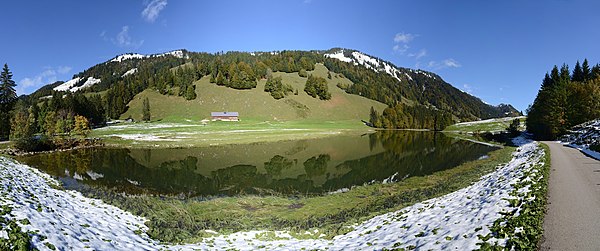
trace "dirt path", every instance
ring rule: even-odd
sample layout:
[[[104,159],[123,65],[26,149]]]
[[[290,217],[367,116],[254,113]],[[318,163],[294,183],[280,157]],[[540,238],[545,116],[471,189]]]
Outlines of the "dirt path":
[[[548,193],[549,197],[547,214],[544,221],[544,235],[542,239],[541,250],[600,250],[600,238],[597,234],[600,230],[600,162],[583,154],[578,150],[553,142],[543,142],[549,145],[551,152],[551,167]]]

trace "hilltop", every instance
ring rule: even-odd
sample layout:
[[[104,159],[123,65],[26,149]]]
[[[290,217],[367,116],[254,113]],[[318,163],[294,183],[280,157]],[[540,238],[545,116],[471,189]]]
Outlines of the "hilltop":
[[[82,111],[75,106],[76,113],[92,118],[93,124],[103,123],[103,118],[122,119],[130,117],[140,121],[143,100],[148,98],[153,120],[180,121],[197,121],[207,118],[211,111],[238,111],[242,119],[260,120],[307,121],[330,121],[351,120],[380,121],[379,126],[389,128],[442,128],[456,121],[468,121],[518,115],[517,111],[509,105],[492,106],[469,94],[457,89],[432,72],[399,67],[391,63],[355,50],[335,48],[330,50],[300,51],[206,53],[181,50],[149,55],[131,53],[119,55],[77,74],[70,80],[53,83],[43,87],[31,94],[20,98],[32,102],[62,103],[54,99],[83,95],[83,102],[95,103],[93,111]],[[323,91],[330,94],[329,99],[317,97],[304,90],[309,75],[324,83]],[[266,92],[265,86],[270,78],[281,80],[274,91]],[[403,121],[399,118],[410,118],[410,121]]]

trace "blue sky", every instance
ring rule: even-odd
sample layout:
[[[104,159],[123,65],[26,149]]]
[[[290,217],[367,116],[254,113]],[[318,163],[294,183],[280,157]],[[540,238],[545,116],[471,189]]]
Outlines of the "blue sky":
[[[567,63],[572,67],[577,59],[587,58],[593,66],[600,61],[600,28],[599,1],[580,1],[560,0],[538,1],[348,1],[311,0],[281,1],[177,1],[173,0],[43,1],[22,0],[4,3],[2,16],[3,30],[0,40],[0,63],[7,63],[13,72],[19,94],[27,94],[46,84],[59,80],[69,80],[74,74],[122,53],[133,52],[148,54],[178,49],[213,52],[222,51],[265,51],[289,49],[325,49],[340,47],[356,49],[392,62],[401,67],[418,68],[434,72],[456,87],[477,96],[491,104],[510,103],[520,110],[525,110],[534,99],[544,74],[555,64]]]

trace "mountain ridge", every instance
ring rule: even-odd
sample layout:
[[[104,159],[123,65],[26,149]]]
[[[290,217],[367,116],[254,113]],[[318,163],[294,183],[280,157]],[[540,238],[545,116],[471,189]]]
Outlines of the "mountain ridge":
[[[72,79],[65,82],[57,82],[42,87],[28,96],[34,98],[49,97],[53,91],[66,92],[100,93],[114,89],[119,85],[129,85],[124,104],[120,104],[120,109],[107,117],[114,117],[126,111],[130,100],[138,93],[148,88],[152,88],[163,94],[177,94],[181,97],[188,87],[195,89],[195,82],[203,76],[211,76],[211,83],[221,72],[227,82],[234,82],[232,70],[248,76],[247,82],[251,85],[228,86],[235,89],[255,88],[258,80],[266,77],[266,71],[291,73],[314,69],[315,63],[323,63],[328,70],[328,77],[333,73],[350,80],[349,84],[338,84],[337,87],[349,94],[354,94],[378,101],[392,107],[397,104],[422,105],[429,109],[451,113],[455,121],[468,121],[498,117],[518,115],[518,111],[508,104],[494,106],[487,104],[478,98],[462,91],[446,82],[437,74],[419,69],[399,67],[388,61],[367,54],[357,50],[342,48],[333,48],[328,50],[290,51],[208,53],[204,52],[193,52],[183,49],[153,54],[125,53],[91,67],[74,75]],[[176,74],[185,75],[185,68],[194,68],[190,77],[178,84],[182,77]]]

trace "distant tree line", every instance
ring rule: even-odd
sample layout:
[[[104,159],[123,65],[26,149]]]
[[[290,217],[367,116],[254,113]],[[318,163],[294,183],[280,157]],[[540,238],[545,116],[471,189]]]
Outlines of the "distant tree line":
[[[437,131],[441,131],[446,127],[454,123],[451,113],[433,109],[422,105],[409,105],[398,103],[394,106],[385,108],[380,115],[372,106],[370,112],[370,121],[371,125],[377,128],[396,129],[429,129]]]
[[[533,103],[528,109],[526,124],[528,131],[533,133],[537,139],[555,139],[566,132],[571,127],[589,120],[595,119],[600,117],[600,65],[596,64],[591,69],[586,58],[581,65],[578,60],[571,75],[568,65],[564,64],[559,68],[555,65],[550,73],[546,73],[542,82],[541,87]]]

